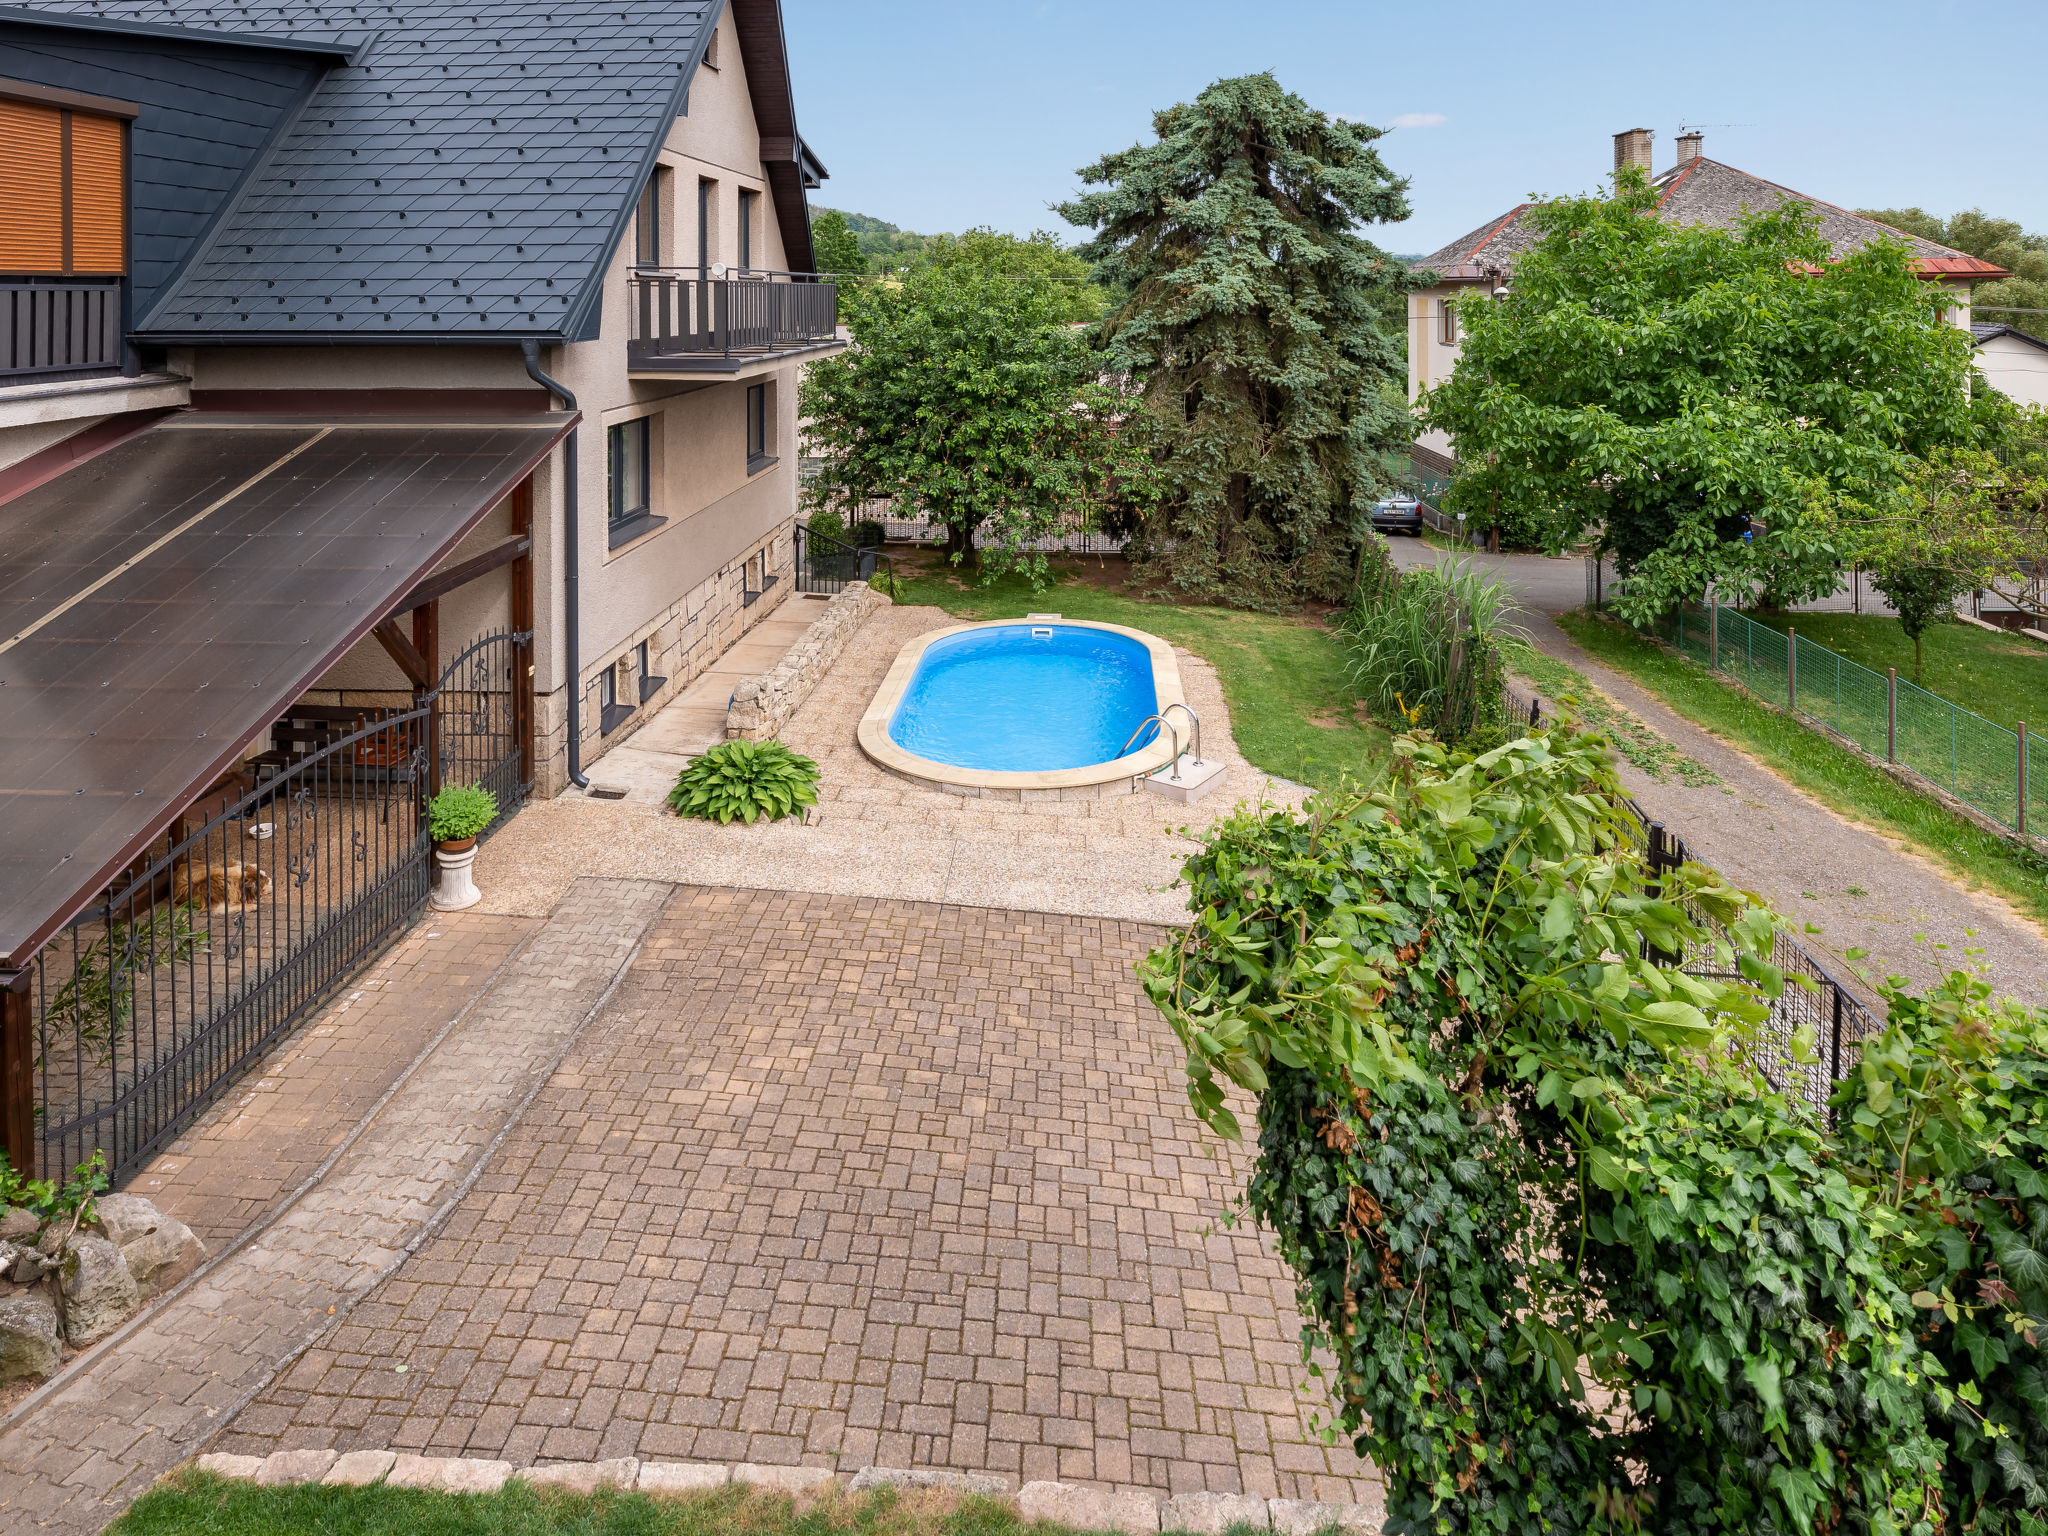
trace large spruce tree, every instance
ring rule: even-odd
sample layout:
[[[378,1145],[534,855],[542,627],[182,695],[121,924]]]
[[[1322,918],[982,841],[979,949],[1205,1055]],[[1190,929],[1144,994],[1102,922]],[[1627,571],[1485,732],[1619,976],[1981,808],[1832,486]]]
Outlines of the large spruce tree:
[[[1110,155],[1079,173],[1093,189],[1058,209],[1068,221],[1097,231],[1081,252],[1119,299],[1099,330],[1111,366],[1141,389],[1148,409],[1129,426],[1143,436],[1161,475],[1165,497],[1143,520],[1131,548],[1142,578],[1181,596],[1273,609],[1310,598],[1340,599],[1348,585],[1372,502],[1387,489],[1389,459],[1409,443],[1403,339],[1382,320],[1387,296],[1416,286],[1404,267],[1358,234],[1356,226],[1407,218],[1406,182],[1390,174],[1372,145],[1381,130],[1328,117],[1263,73],[1222,81],[1154,118],[1157,141]]]

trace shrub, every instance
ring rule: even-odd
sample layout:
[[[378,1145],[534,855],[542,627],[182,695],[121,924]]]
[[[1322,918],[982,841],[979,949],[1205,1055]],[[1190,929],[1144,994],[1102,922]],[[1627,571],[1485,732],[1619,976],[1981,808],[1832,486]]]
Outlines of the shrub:
[[[1189,865],[1191,927],[1142,965],[1143,983],[1186,1047],[1190,1104],[1214,1129],[1238,1135],[1225,1081],[1258,1096],[1259,1150],[1242,1209],[1268,1225],[1297,1280],[1304,1357],[1330,1390],[1331,1424],[1386,1474],[1390,1530],[1483,1533],[1927,1531],[1940,1512],[1939,1459],[1923,1418],[1928,1369],[1867,1194],[1845,1170],[1818,1114],[1778,1093],[1757,1068],[1756,1031],[1785,978],[1771,966],[1771,914],[1709,870],[1691,865],[1653,879],[1630,839],[1603,739],[1561,729],[1473,756],[1415,736],[1397,737],[1388,785],[1316,796],[1301,813],[1244,809],[1215,827]],[[1700,955],[1705,977],[1665,968],[1651,956]]]
[[[821,507],[812,511],[807,521],[807,528],[816,534],[834,539],[845,540],[845,525],[840,513],[829,508]]]
[[[437,844],[477,837],[496,819],[499,804],[494,793],[481,785],[445,787],[429,800],[428,813],[430,836]]]
[[[725,825],[737,817],[751,825],[760,816],[774,821],[816,802],[817,764],[778,741],[726,740],[701,755],[682,771],[667,800],[677,814],[712,819]]]
[[[1351,672],[1368,706],[1383,723],[1427,729],[1446,742],[1462,742],[1502,723],[1500,640],[1519,631],[1505,621],[1511,601],[1503,585],[1470,568],[1448,561],[1431,570],[1396,571],[1382,548],[1375,548],[1364,560],[1343,625],[1352,644]]]
[[[847,536],[848,541],[858,548],[880,550],[886,544],[886,527],[881,521],[870,518],[863,518],[852,524]]]

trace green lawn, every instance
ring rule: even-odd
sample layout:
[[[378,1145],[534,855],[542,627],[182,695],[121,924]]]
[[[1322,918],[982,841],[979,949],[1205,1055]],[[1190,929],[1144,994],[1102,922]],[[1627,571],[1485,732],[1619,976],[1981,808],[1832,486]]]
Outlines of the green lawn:
[[[1681,715],[1768,764],[1787,779],[1853,819],[1897,835],[1945,869],[1962,885],[1987,887],[2038,920],[2048,920],[2048,861],[1984,830],[1907,787],[1828,738],[1741,690],[1717,680],[1703,667],[1612,621],[1579,613],[1560,617],[1560,626],[1594,658],[1632,679]]]
[[[2016,636],[1993,634],[1960,622],[1934,625],[1922,636],[1925,659],[1921,687],[2011,730],[2023,719],[2034,730],[2048,730],[2048,646]],[[1781,632],[1795,626],[1801,642],[1814,641],[1879,674],[1895,667],[1902,679],[1913,680],[1913,648],[1894,617],[1851,614],[1750,614],[1758,622]]]
[[[511,1481],[496,1495],[459,1495],[386,1487],[260,1487],[187,1469],[156,1485],[108,1529],[107,1536],[1072,1536],[1062,1526],[1024,1522],[1007,1502],[927,1491],[902,1495],[887,1489],[864,1495],[829,1495],[799,1512],[789,1497],[751,1491],[739,1486],[673,1499],[604,1491],[586,1497]]]
[[[1020,618],[1032,612],[1058,612],[1064,617],[1114,623],[1147,631],[1196,653],[1217,668],[1231,713],[1233,738],[1247,759],[1260,770],[1300,782],[1328,786],[1341,776],[1370,777],[1389,737],[1359,709],[1347,672],[1347,654],[1342,638],[1315,618],[1276,616],[1147,601],[1124,594],[1100,578],[1100,561],[1060,561],[1053,589],[1035,593],[1020,576],[981,586],[928,558],[910,557],[900,562],[899,603],[936,605],[965,620]]]

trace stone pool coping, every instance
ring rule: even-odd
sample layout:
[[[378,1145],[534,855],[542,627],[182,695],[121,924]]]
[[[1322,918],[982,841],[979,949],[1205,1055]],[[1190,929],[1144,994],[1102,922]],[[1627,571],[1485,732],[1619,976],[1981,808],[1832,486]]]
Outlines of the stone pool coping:
[[[949,637],[995,627],[1030,627],[1037,625],[1102,630],[1142,643],[1151,658],[1157,711],[1162,713],[1177,705],[1186,710],[1176,658],[1169,643],[1146,632],[1110,623],[1045,616],[964,623],[914,636],[902,646],[858,724],[856,736],[863,753],[879,767],[927,788],[960,795],[1026,801],[1069,799],[1135,791],[1142,779],[1173,761],[1172,739],[1165,734],[1146,747],[1109,762],[1062,770],[1027,772],[966,768],[934,761],[908,752],[890,738],[887,726],[929,645]]]

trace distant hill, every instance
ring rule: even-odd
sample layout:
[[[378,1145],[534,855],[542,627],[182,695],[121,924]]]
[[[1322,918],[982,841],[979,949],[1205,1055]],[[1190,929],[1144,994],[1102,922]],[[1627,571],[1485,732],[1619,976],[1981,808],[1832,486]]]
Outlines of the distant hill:
[[[840,212],[857,241],[871,271],[885,272],[915,265],[937,236],[909,231],[875,217],[846,210],[835,210]],[[819,205],[813,205],[813,215],[836,211]]]

